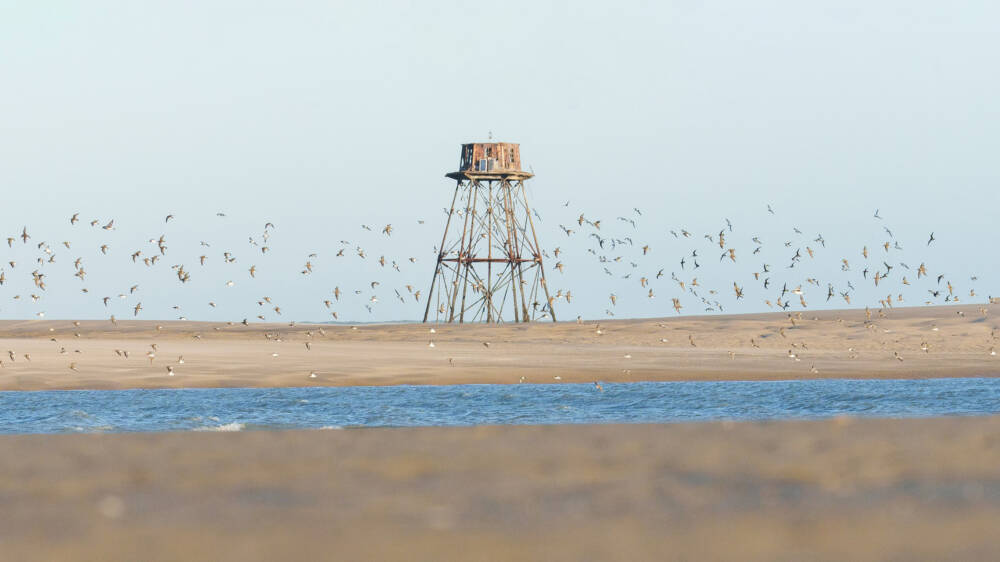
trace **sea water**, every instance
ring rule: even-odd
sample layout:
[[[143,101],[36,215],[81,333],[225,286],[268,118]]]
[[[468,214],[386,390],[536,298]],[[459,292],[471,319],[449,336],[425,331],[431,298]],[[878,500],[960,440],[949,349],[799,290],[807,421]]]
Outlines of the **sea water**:
[[[112,432],[427,426],[461,426],[489,424],[649,423],[724,420],[814,419],[843,415],[878,417],[909,417],[1000,414],[1000,378],[943,378],[920,380],[814,380],[746,382],[649,382],[586,384],[552,384],[346,387],[45,391],[0,392],[0,433]]]

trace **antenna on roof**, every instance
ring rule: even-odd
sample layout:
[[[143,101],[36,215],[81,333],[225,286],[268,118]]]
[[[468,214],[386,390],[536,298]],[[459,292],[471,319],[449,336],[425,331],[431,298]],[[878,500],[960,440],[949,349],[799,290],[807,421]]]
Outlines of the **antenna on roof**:
[[[492,140],[492,131],[488,131],[488,140]]]

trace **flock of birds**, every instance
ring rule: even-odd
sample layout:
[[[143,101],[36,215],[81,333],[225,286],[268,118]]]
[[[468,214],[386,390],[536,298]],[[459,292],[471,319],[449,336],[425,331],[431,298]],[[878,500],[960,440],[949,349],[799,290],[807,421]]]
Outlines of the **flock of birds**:
[[[638,227],[644,213],[637,207],[628,215],[616,217],[612,224],[581,212],[568,224],[559,223],[560,235],[553,250],[543,250],[553,306],[572,308],[574,293],[570,288],[555,288],[568,278],[587,283],[588,298],[595,298],[595,285],[609,285],[604,316],[615,317],[620,298],[642,296],[644,316],[662,315],[667,311],[724,312],[755,294],[759,301],[749,311],[803,309],[813,305],[851,307],[864,305],[888,308],[904,303],[943,304],[982,300],[975,291],[976,275],[958,281],[920,257],[911,260],[889,226],[882,225],[883,239],[856,248],[853,254],[830,256],[823,233],[807,234],[793,225],[785,238],[766,244],[761,235],[738,233],[732,222],[724,218],[717,230],[697,234],[683,227],[664,228],[663,240],[639,241]],[[53,280],[54,263],[68,258],[79,291],[113,322],[125,312],[113,303],[128,302],[127,316],[138,318],[143,316],[143,283],[131,278],[107,292],[94,294],[88,286],[93,270],[118,257],[119,263],[112,267],[115,279],[123,277],[120,260],[127,258],[127,265],[170,274],[177,284],[186,285],[196,276],[207,276],[216,287],[201,306],[214,309],[222,296],[217,292],[257,278],[270,251],[275,225],[266,221],[258,234],[247,236],[246,247],[219,248],[204,239],[194,251],[178,257],[168,236],[162,232],[140,244],[114,249],[109,235],[90,250],[98,256],[85,258],[74,240],[49,241],[37,235],[26,226],[6,238],[7,247],[23,246],[34,252],[27,265],[10,258],[0,268],[0,289],[19,273],[30,273],[31,291],[10,296],[15,301],[40,303]],[[282,277],[313,274],[320,262],[332,256],[334,264],[324,263],[323,279],[332,278],[331,269],[358,268],[345,259],[367,260],[378,265],[377,274],[361,286],[343,288],[334,282],[316,299],[317,311],[300,320],[340,321],[342,306],[354,306],[346,319],[393,320],[376,316],[376,306],[391,287],[388,297],[413,308],[412,318],[419,315],[422,282],[432,267],[433,257],[416,267],[418,257],[375,255],[360,244],[340,239],[339,246],[322,257],[315,251],[303,253],[294,270],[276,274],[280,289],[287,284]],[[276,296],[260,295],[241,322],[280,320],[283,309]],[[71,226],[110,234],[118,229],[114,219],[82,221],[78,212],[66,218]],[[391,239],[395,229],[391,223],[378,226],[360,225],[361,233]],[[157,280],[153,289],[159,302],[168,302],[177,289]],[[855,295],[866,288],[879,295],[873,302],[857,303]],[[652,306],[653,300],[665,292],[671,308]],[[177,319],[187,319],[185,306],[172,304]],[[932,231],[919,246],[928,248],[938,240]],[[209,270],[213,263],[226,267],[223,274]],[[168,226],[176,217],[168,213],[162,221]],[[31,313],[44,318],[44,305]],[[358,314],[358,299],[368,315]],[[883,221],[877,209],[872,220]],[[350,304],[342,302],[347,295],[353,298]],[[535,210],[536,225],[543,220]],[[767,213],[776,214],[768,204]]]
[[[606,316],[615,317],[615,308],[623,294],[638,295],[651,301],[661,292],[667,292],[673,310],[680,314],[686,306],[701,312],[725,312],[730,304],[735,305],[749,298],[748,287],[756,287],[759,304],[749,306],[756,312],[762,303],[768,310],[802,310],[816,304],[848,308],[860,306],[855,297],[859,293],[876,294],[874,301],[862,304],[884,309],[904,304],[945,304],[983,300],[976,292],[977,275],[958,281],[920,257],[909,260],[917,252],[904,253],[904,247],[888,226],[881,224],[883,235],[879,241],[856,248],[855,253],[831,256],[827,250],[827,240],[822,233],[806,234],[795,226],[789,226],[786,237],[768,245],[758,234],[738,236],[731,220],[723,219],[717,231],[696,234],[683,227],[668,228],[666,235],[673,243],[687,248],[664,261],[655,251],[653,244],[636,240],[633,234],[644,214],[638,207],[629,215],[616,217],[613,224],[619,228],[609,228],[606,222],[581,212],[570,225],[558,225],[567,239],[584,238],[588,243],[586,250],[609,280],[630,281],[631,285],[618,283],[607,298]],[[918,247],[928,248],[937,242],[932,231]],[[561,273],[565,270],[563,262],[557,261],[554,268]],[[881,223],[882,217],[877,209],[872,219]],[[766,205],[769,216],[777,214],[771,205]],[[562,250],[557,247],[552,254],[558,259]]]
[[[16,281],[30,279],[29,290],[8,296],[14,303],[34,305],[33,317],[46,318],[44,302],[54,283],[61,289],[72,287],[90,304],[83,316],[93,316],[93,311],[115,323],[123,317],[142,319],[145,315],[144,294],[157,300],[158,314],[162,315],[166,302],[179,320],[188,320],[187,311],[196,309],[182,291],[196,280],[207,282],[199,293],[209,296],[200,305],[202,313],[216,309],[225,297],[225,291],[260,278],[273,251],[271,240],[276,226],[267,221],[259,232],[246,238],[246,248],[230,244],[218,249],[215,242],[200,240],[197,247],[181,253],[174,250],[171,236],[161,233],[143,242],[111,241],[119,227],[114,219],[82,221],[78,212],[67,218],[72,228],[86,228],[106,234],[96,242],[90,242],[93,248],[81,248],[81,242],[70,239],[53,242],[41,237],[25,225],[17,234],[5,238],[9,250],[28,249],[29,263],[10,258],[0,265],[0,289],[16,285]],[[339,307],[350,296],[365,295],[363,307],[372,315],[379,300],[378,289],[383,281],[375,279],[362,288],[343,289],[335,283],[318,300],[327,321],[339,319]],[[402,263],[417,263],[416,257],[399,260],[371,254],[359,244],[340,239],[339,248],[330,255],[335,259],[370,259],[382,269],[401,272]],[[253,307],[240,323],[279,321],[284,311],[278,297],[266,294],[252,297]],[[405,282],[394,288],[395,298],[404,303],[420,302],[422,292],[412,284]],[[318,252],[307,252],[294,266],[298,276],[312,276],[319,262]],[[280,292],[288,283],[276,269],[286,264],[278,263],[269,271],[279,282],[269,287]],[[376,229],[388,240],[395,230],[390,223]],[[100,290],[91,290],[95,273],[103,275]],[[71,274],[57,267],[66,261],[72,264]],[[164,230],[175,218],[174,213],[163,218]],[[375,232],[371,226],[362,224],[363,231]],[[23,308],[15,308],[14,315],[23,316]],[[218,212],[216,218],[225,219],[226,213]],[[226,225],[219,225],[218,231],[227,231]],[[11,312],[0,305],[0,312]],[[221,274],[213,265],[224,268]],[[71,254],[68,260],[61,256]]]
[[[642,301],[643,316],[662,316],[669,312],[721,313],[754,299],[748,310],[800,311],[810,307],[865,307],[868,315],[907,303],[941,304],[984,301],[976,292],[976,275],[956,280],[918,253],[939,243],[933,232],[913,245],[897,239],[877,209],[871,219],[881,227],[882,237],[845,255],[833,255],[824,236],[789,225],[786,236],[766,243],[763,235],[742,232],[727,218],[709,233],[654,224],[659,233],[639,235],[646,215],[638,207],[609,221],[585,212],[570,213],[568,200],[563,206],[559,230],[543,234],[552,249],[543,250],[551,292],[550,307],[571,307],[575,297],[569,288],[556,288],[565,280],[586,281],[585,294],[592,299],[601,285],[610,286],[603,315],[614,318],[621,300]],[[173,239],[190,239],[193,231],[182,225],[180,235],[165,232],[178,218],[166,213],[157,234],[140,242],[123,241],[116,234],[121,225],[113,219],[82,218],[79,212],[65,218],[72,232],[84,229],[78,239],[50,240],[26,226],[6,237],[7,250],[28,254],[27,264],[11,258],[0,266],[0,313],[11,314],[2,303],[6,299],[35,306],[34,317],[45,318],[44,302],[53,287],[75,287],[87,309],[115,323],[122,317],[144,319],[151,299],[159,316],[167,304],[179,320],[187,320],[189,311],[212,311],[236,284],[260,282],[280,293],[254,296],[239,306],[245,312],[232,323],[272,322],[284,319],[281,299],[295,300],[297,316],[302,314],[303,293],[288,282],[289,276],[311,276],[320,271],[322,294],[315,295],[313,309],[301,321],[339,321],[345,307],[350,307],[347,317],[375,320],[379,299],[386,295],[419,316],[422,295],[418,283],[428,281],[438,249],[418,265],[416,255],[393,256],[367,249],[372,236],[391,248],[396,228],[391,224],[361,225],[353,242],[344,239],[323,254],[312,250],[271,262],[272,240],[278,228],[270,221],[240,244],[200,240],[197,246],[175,251]],[[360,268],[349,260],[365,262],[379,274],[359,285],[343,287],[332,281],[333,272]],[[197,295],[205,297],[199,305],[169,303],[196,279],[205,281]],[[109,270],[99,290],[91,287],[95,271]],[[2,295],[18,279],[27,291]],[[858,302],[858,295],[878,295],[870,302]],[[670,303],[665,307],[655,300],[662,293]],[[224,222],[227,213],[218,212],[214,218]],[[545,224],[535,209],[536,224]],[[768,204],[767,215],[778,215]],[[225,223],[211,230],[226,231]]]

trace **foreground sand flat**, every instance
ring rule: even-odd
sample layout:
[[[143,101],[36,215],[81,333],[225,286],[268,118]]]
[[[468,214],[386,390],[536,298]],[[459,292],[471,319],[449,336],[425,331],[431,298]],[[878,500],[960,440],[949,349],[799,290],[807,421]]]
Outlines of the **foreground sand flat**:
[[[70,321],[0,321],[0,390],[18,390],[104,388],[324,386],[405,384],[512,383],[530,383],[661,380],[754,380],[811,378],[910,378],[1000,375],[1000,355],[989,355],[994,346],[1000,354],[1000,305],[965,305],[961,306],[900,308],[888,311],[884,318],[875,310],[869,323],[864,310],[832,311],[789,315],[785,313],[526,325],[435,325],[422,324],[342,326],[132,321],[85,321],[76,326]],[[167,365],[173,367],[175,376],[168,376]]]
[[[766,559],[809,560],[917,559],[994,560],[1000,544],[1000,417],[905,420],[836,420],[803,422],[327,430],[282,432],[2,436],[0,467],[0,551],[10,560],[193,560],[403,559],[408,560]]]

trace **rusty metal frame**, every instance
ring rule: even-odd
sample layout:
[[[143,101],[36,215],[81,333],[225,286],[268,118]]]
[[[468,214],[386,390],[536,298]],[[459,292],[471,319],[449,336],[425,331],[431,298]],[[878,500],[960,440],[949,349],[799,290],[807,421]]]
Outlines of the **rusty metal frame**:
[[[457,181],[425,307],[424,322],[432,319],[431,308],[435,307],[434,322],[477,322],[498,323],[507,321],[524,322],[556,317],[546,282],[541,252],[524,183],[532,175],[525,172],[489,174],[456,172],[448,175]],[[461,218],[462,226],[460,233],[453,218]],[[539,297],[543,292],[545,303],[539,303]],[[456,209],[456,203],[464,206]]]

